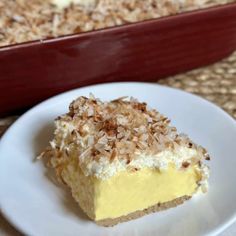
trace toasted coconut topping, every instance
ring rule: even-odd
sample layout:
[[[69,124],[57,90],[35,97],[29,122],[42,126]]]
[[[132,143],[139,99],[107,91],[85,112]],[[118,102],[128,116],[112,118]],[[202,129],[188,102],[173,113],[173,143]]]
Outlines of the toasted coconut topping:
[[[171,15],[177,14],[186,11],[209,7],[214,5],[223,4],[236,1],[234,0],[29,0],[0,0],[0,46],[4,46],[13,44],[42,39],[90,31],[115,26]]]
[[[85,175],[92,175],[102,179],[106,179],[123,170],[138,170],[146,167],[163,169],[167,168],[169,164],[173,164],[178,168],[185,170],[190,166],[201,162],[209,156],[205,149],[195,144],[184,134],[178,134],[176,128],[171,126],[169,119],[153,109],[148,109],[147,104],[138,102],[138,99],[124,97],[108,102],[104,102],[91,96],[90,98],[84,97],[80,97],[71,103],[68,114],[59,117],[56,121],[56,126],[55,137],[50,143],[50,147],[46,153],[50,155],[49,161],[52,166],[61,170],[60,166],[74,160],[80,167]]]

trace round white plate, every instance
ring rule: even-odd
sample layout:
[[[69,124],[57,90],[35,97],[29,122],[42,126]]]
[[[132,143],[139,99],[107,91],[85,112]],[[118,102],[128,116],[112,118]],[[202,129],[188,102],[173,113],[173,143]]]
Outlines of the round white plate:
[[[187,235],[215,235],[222,231],[236,219],[236,188],[235,184],[236,174],[236,122],[228,115],[218,107],[196,96],[177,90],[152,84],[142,83],[111,83],[77,89],[54,97],[38,105],[26,113],[11,126],[0,142],[0,205],[4,214],[10,222],[27,235],[44,236],[64,235],[68,236],[83,235],[106,236],[141,235]],[[67,111],[69,103],[77,97],[83,95],[88,96],[90,92],[103,100],[108,100],[127,95],[135,97],[147,103],[169,117],[180,132],[185,132],[196,142],[207,148],[212,158],[210,165],[211,169],[210,188],[207,194],[197,196],[179,207],[165,211],[149,215],[133,221],[124,223],[111,228],[100,227],[88,220],[70,196],[68,192],[50,181],[45,172],[45,168],[42,161],[35,162],[34,158],[45,148],[53,133],[53,119]]]

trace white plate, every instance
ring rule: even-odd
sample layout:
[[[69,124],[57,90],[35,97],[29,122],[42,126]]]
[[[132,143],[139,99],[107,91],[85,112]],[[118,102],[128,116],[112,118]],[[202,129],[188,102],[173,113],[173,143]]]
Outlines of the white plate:
[[[19,229],[27,235],[51,236],[70,235],[97,235],[118,235],[187,235],[211,235],[219,233],[232,223],[236,217],[236,190],[235,186],[236,172],[236,160],[235,156],[236,150],[236,122],[218,107],[196,96],[177,90],[152,84],[140,83],[111,83],[77,89],[54,97],[36,106],[21,117],[7,132],[2,139],[0,145],[0,206],[6,217]],[[148,103],[151,107],[156,108],[173,120],[179,131],[187,133],[196,142],[206,147],[212,157],[210,164],[211,169],[210,188],[207,194],[198,196],[176,208],[154,214],[110,228],[100,227],[87,219],[67,192],[51,182],[45,174],[45,168],[41,161],[34,162],[35,157],[47,144],[52,137],[53,127],[53,119],[59,115],[67,112],[69,103],[78,96],[89,95],[90,92],[104,100],[108,100],[127,95],[135,97]]]

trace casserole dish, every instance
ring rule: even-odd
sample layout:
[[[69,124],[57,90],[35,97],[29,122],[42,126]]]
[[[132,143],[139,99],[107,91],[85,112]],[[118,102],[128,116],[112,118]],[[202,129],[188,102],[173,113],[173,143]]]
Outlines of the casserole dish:
[[[95,83],[117,81],[155,81],[161,78],[209,64],[219,60],[233,52],[236,48],[236,3],[224,5],[162,18],[88,32],[55,38],[7,46],[0,48],[0,115],[4,115],[25,109],[55,94],[74,88]]]

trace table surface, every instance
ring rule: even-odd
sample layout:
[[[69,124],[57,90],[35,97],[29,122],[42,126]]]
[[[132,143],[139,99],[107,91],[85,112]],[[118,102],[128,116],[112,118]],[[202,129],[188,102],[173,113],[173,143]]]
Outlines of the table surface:
[[[191,93],[193,93],[203,97],[209,100],[218,105],[236,119],[236,52],[230,56],[220,62],[214,64],[207,67],[198,69],[182,74],[174,76],[158,81],[157,83],[164,85],[181,89]],[[15,236],[22,235],[8,223],[0,213],[0,235]],[[0,138],[6,130],[19,116],[12,116],[0,119]],[[225,236],[231,236],[236,235],[236,222],[224,232],[220,235]]]

